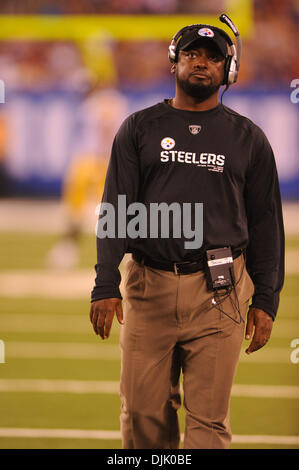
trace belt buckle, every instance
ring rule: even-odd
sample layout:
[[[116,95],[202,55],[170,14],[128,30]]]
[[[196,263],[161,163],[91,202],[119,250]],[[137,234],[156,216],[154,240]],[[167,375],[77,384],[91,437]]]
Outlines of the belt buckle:
[[[175,262],[174,265],[174,271],[176,275],[179,275],[180,273],[180,269],[179,265],[191,265],[189,266],[196,264],[196,262],[184,261],[186,262],[177,262],[179,263]]]
[[[174,271],[176,275],[179,275],[180,274],[180,270],[179,265],[186,265],[191,263],[187,261],[183,262],[174,262]]]
[[[177,264],[180,264],[175,262],[174,263],[174,272],[177,276],[179,273],[178,274]]]

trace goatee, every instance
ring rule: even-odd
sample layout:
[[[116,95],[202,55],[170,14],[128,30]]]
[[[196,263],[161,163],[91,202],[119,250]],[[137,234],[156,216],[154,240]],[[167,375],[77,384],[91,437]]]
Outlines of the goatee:
[[[204,85],[200,82],[196,83],[193,83],[188,80],[183,80],[176,76],[176,80],[179,87],[188,95],[200,102],[204,101],[209,98],[219,90],[220,85],[208,84],[210,85]]]

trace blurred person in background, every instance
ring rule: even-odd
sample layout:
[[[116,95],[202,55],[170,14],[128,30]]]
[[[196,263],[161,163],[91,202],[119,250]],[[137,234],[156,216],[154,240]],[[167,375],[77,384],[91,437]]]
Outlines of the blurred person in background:
[[[58,84],[61,77],[66,77],[71,87],[79,92],[84,96],[77,110],[75,118],[75,132],[70,159],[62,184],[62,203],[64,207],[66,229],[60,241],[51,249],[46,258],[47,266],[55,268],[71,268],[77,266],[79,262],[79,243],[86,219],[86,215],[91,207],[95,208],[102,195],[112,139],[120,124],[128,113],[128,106],[127,99],[115,86],[116,81],[115,68],[113,56],[114,43],[108,35],[99,33],[78,44],[78,48],[68,50],[64,44],[57,45],[49,58],[52,70],[51,76],[55,77]],[[76,66],[80,56],[81,67]],[[65,59],[67,51],[68,60]]]
[[[97,88],[92,91],[80,105],[77,116],[76,139],[69,166],[63,182],[62,199],[65,208],[67,231],[63,237],[51,250],[47,257],[47,265],[51,267],[70,268],[79,264],[78,242],[82,232],[86,214],[92,205],[94,209],[102,196],[112,140],[120,124],[128,113],[128,106],[127,99],[116,88]]]

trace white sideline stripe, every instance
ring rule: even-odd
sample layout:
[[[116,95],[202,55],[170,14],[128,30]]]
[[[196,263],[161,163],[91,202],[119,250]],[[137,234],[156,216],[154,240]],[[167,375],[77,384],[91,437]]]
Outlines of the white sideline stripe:
[[[89,430],[71,429],[41,429],[19,428],[0,428],[0,437],[8,437],[31,438],[55,438],[78,439],[113,439],[117,440],[121,439],[121,435],[120,431]]]
[[[119,381],[87,381],[65,380],[28,379],[0,379],[0,392],[33,392],[56,393],[70,393],[95,394],[99,393],[114,394],[119,394]],[[260,385],[234,384],[232,390],[232,396],[238,397],[271,398],[286,398],[299,399],[299,386],[288,386]]]
[[[85,299],[89,298],[94,276],[92,269],[65,270],[61,269],[45,270],[31,270],[20,270],[0,272],[0,295],[18,298],[19,297],[35,296],[38,292],[38,297],[48,298]],[[18,289],[14,288],[17,284]]]
[[[70,429],[43,429],[21,428],[0,428],[0,437],[27,438],[54,438],[77,439],[89,439],[112,440],[121,440],[121,431],[90,430]],[[268,444],[299,445],[299,436],[285,436],[263,435],[233,435],[232,440],[233,443],[253,443]],[[181,433],[181,439],[184,440],[184,435]]]
[[[265,397],[270,398],[288,398],[299,399],[299,386],[289,386],[285,385],[283,386],[267,385],[235,384],[232,388],[232,396],[247,397],[256,397],[261,398]]]
[[[287,445],[299,445],[299,436],[286,436],[264,435],[233,435],[232,440],[233,443],[248,444],[266,444]]]
[[[47,314],[39,313],[41,314],[31,313],[18,313],[2,314],[0,315],[1,321],[1,328],[2,334],[5,332],[44,332],[50,333],[55,332],[67,334],[79,333],[84,334],[92,334],[93,332],[92,326],[89,320],[88,313],[86,311],[86,315],[78,314],[59,314],[55,313]]]
[[[81,394],[88,393],[95,394],[99,393],[118,394],[119,390],[119,381],[86,381],[64,380],[27,379],[0,379],[0,392],[33,392],[56,393],[77,393]]]
[[[112,344],[99,340],[98,344],[80,343],[73,343],[63,342],[59,343],[49,342],[17,342],[9,341],[5,342],[5,349],[7,361],[11,358],[41,358],[95,360],[105,359],[106,360],[120,360],[120,349],[119,344]],[[290,363],[291,348],[272,348],[270,345],[248,356],[244,351],[246,346],[244,344],[240,357],[240,362],[253,363]]]
[[[37,292],[39,297],[48,298],[83,299],[89,298],[94,281],[94,273],[92,269],[84,269],[80,268],[71,270],[57,269],[50,270],[46,269],[24,269],[0,272],[0,295],[12,297],[16,298],[36,296]],[[285,265],[287,274],[299,274],[299,250],[295,248],[287,250],[285,254],[286,260]],[[18,288],[14,288],[17,284]]]
[[[6,350],[6,358],[52,358],[77,359],[98,360],[103,359],[120,360],[120,349],[119,345],[111,344],[99,341],[98,344],[80,343],[59,343],[25,342],[13,342],[9,341],[5,342]]]

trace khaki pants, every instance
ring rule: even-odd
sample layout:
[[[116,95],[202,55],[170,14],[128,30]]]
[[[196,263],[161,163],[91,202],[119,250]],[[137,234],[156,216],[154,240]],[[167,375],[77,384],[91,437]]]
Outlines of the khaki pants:
[[[220,300],[213,292],[207,290],[204,272],[185,275],[180,275],[140,265],[131,258],[128,262],[125,280],[124,313],[125,324],[121,328],[120,338],[122,358],[120,389],[121,403],[121,427],[124,449],[179,449],[180,434],[177,411],[181,404],[179,380],[181,370],[183,374],[184,405],[186,413],[184,448],[190,449],[195,448],[216,449],[229,447],[231,440],[231,433],[229,421],[229,406],[231,389],[240,352],[244,329],[244,321],[240,323],[238,309],[245,320],[249,300],[254,290],[253,284],[246,270],[243,256],[239,256],[234,262],[235,277],[237,284],[234,292],[219,304]],[[235,321],[224,314],[229,314]]]

